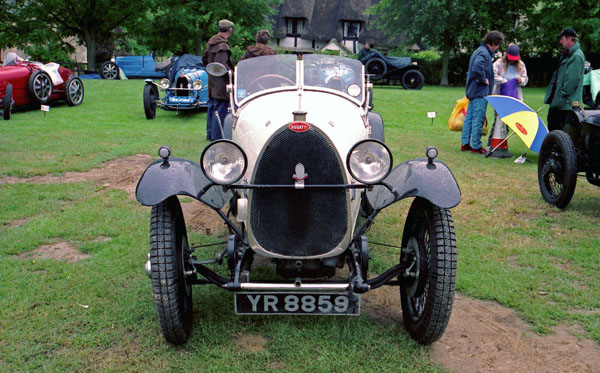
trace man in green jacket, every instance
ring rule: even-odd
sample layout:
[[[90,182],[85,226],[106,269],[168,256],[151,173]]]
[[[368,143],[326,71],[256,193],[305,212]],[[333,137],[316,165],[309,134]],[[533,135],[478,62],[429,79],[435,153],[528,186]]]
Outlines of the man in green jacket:
[[[550,84],[547,90],[544,102],[550,105],[547,119],[548,127],[550,131],[558,129],[564,130],[564,123],[567,115],[573,108],[581,105],[585,57],[581,49],[578,40],[577,33],[572,29],[564,29],[558,36],[560,42],[563,47],[562,54],[558,70],[554,74]]]

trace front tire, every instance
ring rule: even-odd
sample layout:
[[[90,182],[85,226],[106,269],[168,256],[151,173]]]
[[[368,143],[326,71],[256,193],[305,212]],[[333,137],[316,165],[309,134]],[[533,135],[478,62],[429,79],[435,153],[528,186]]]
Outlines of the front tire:
[[[576,186],[577,168],[577,163],[575,149],[573,142],[566,132],[559,130],[554,130],[549,133],[544,140],[541,147],[538,165],[538,180],[541,194],[546,202],[563,210],[569,203],[572,198]]]
[[[28,83],[28,91],[32,99],[36,102],[42,105],[47,105],[49,102],[53,92],[53,87],[52,82],[50,77],[47,73],[40,70],[34,70],[30,76]]]
[[[365,70],[367,74],[371,74],[371,80],[379,80],[383,78],[387,73],[387,66],[384,60],[380,58],[373,58],[369,59],[365,65]]]
[[[12,103],[12,92],[13,88],[12,84],[7,84],[6,86],[4,99],[3,104],[3,119],[5,120],[9,120],[11,115]]]
[[[149,84],[144,85],[143,98],[144,108],[145,114],[147,119],[154,119],[156,114],[156,100],[158,96],[158,90],[155,85]]]
[[[454,226],[450,211],[439,207],[421,198],[416,198],[410,208],[403,232],[401,261],[408,265],[410,276],[400,279],[404,283],[400,288],[401,302],[404,324],[412,338],[421,344],[426,345],[433,343],[441,337],[445,330],[449,321],[454,298],[456,280],[457,254]]]
[[[83,100],[84,96],[84,87],[82,82],[80,78],[72,76],[70,76],[67,80],[65,84],[65,97],[67,102],[69,106],[76,106],[81,104]]]
[[[119,78],[119,69],[115,62],[110,61],[106,61],[101,65],[100,70],[100,76],[104,79],[114,80]]]
[[[402,79],[402,85],[404,89],[411,90],[419,90],[423,87],[424,83],[424,76],[420,71],[416,70],[408,70],[403,74]]]
[[[189,260],[188,241],[184,218],[178,198],[174,196],[152,207],[150,234],[150,252],[152,287],[158,319],[163,335],[168,342],[175,344],[184,344],[190,336],[193,320],[192,292],[190,279],[185,277],[185,272],[192,269]]]

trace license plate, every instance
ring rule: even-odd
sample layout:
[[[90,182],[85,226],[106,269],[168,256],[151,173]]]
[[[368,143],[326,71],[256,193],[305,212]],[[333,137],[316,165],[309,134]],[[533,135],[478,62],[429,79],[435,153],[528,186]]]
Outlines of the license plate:
[[[270,292],[240,292],[235,294],[235,314],[246,315],[281,314],[292,315],[342,315],[358,316],[360,313],[360,294],[354,294],[349,297],[347,293],[320,293],[298,292],[292,293]]]

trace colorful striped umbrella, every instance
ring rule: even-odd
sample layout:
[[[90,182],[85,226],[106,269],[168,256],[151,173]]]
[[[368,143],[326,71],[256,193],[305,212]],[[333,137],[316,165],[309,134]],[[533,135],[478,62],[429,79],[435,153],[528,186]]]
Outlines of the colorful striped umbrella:
[[[485,97],[495,110],[502,121],[512,129],[521,139],[529,149],[539,154],[543,140],[548,133],[546,126],[536,112],[520,100],[514,98],[509,96],[495,95]]]

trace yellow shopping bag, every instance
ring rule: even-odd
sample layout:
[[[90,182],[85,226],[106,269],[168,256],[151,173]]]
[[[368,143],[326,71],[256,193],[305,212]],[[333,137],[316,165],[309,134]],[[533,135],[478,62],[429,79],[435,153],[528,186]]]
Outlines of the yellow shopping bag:
[[[457,101],[452,113],[448,121],[448,126],[450,131],[462,131],[463,124],[467,114],[468,105],[469,101],[465,96]],[[488,122],[486,116],[482,132],[483,136],[487,135],[488,131]]]

